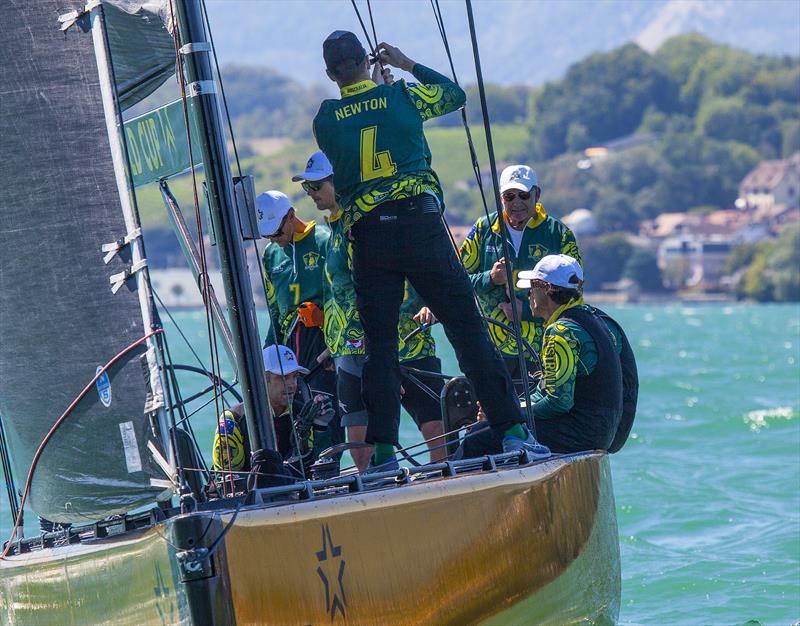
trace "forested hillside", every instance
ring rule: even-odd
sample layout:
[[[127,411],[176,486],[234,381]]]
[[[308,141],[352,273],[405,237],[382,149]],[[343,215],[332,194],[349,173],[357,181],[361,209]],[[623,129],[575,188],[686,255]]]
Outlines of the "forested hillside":
[[[707,213],[715,208],[732,207],[742,178],[762,160],[784,158],[800,150],[800,58],[756,55],[691,34],[669,39],[652,54],[631,43],[608,52],[594,54],[570,67],[563,78],[537,87],[486,85],[498,167],[515,162],[531,163],[538,172],[543,190],[542,200],[550,213],[560,216],[581,207],[591,209],[600,229],[599,236],[582,239],[581,245],[594,270],[597,285],[627,276],[644,285],[660,286],[653,249],[636,248],[624,235],[637,232],[642,221],[666,212]],[[306,85],[264,67],[238,66],[222,68],[228,102],[244,171],[255,175],[257,190],[279,188],[289,194],[301,214],[308,218],[318,215],[298,185],[290,182],[291,176],[301,170],[314,147],[309,126],[322,98],[330,95],[321,85]],[[429,122],[427,133],[435,166],[444,186],[450,224],[467,224],[484,213],[471,165],[459,113]],[[742,274],[737,289],[740,294],[754,298],[757,286],[779,300],[800,287],[783,288],[786,263],[779,259],[792,260],[797,237],[788,235],[773,243],[752,244],[732,257],[728,270]],[[468,85],[467,115],[475,141],[490,210],[494,208],[477,89]],[[156,188],[140,190],[140,206],[148,222],[165,221]],[[186,179],[172,183],[177,195],[185,204],[191,200],[190,187]],[[760,269],[768,268],[771,278],[759,283]]]

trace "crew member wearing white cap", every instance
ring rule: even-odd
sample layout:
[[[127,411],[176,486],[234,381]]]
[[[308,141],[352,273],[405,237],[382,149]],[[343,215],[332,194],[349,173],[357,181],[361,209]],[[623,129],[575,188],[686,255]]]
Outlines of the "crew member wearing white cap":
[[[330,234],[328,228],[313,221],[305,222],[298,217],[288,197],[279,191],[272,190],[260,194],[256,199],[260,234],[269,240],[263,254],[263,264],[270,315],[275,325],[268,333],[266,343],[276,343],[288,345],[294,350],[301,365],[310,368],[316,364],[316,359],[325,349],[322,327],[323,323],[323,290],[325,254]],[[328,374],[329,381],[325,384],[318,382],[327,375],[321,369],[310,382],[315,388],[333,394],[334,379]]]
[[[533,314],[546,320],[543,351],[544,379],[532,397],[537,438],[554,452],[565,453],[596,449],[611,449],[620,428],[623,412],[623,366],[620,356],[627,341],[620,327],[602,312],[585,304],[582,297],[583,270],[575,258],[562,254],[544,256],[533,269],[519,272],[517,288],[529,291],[529,304]],[[500,442],[492,439],[491,429],[485,429],[464,440],[463,456],[478,456],[487,448],[499,450]]]
[[[560,221],[548,215],[540,201],[541,189],[536,172],[528,165],[512,165],[503,170],[500,177],[500,190],[504,216],[509,236],[510,260],[504,257],[501,236],[501,229],[496,212],[477,220],[460,248],[461,257],[486,316],[511,328],[513,316],[510,307],[515,304],[520,315],[522,337],[540,352],[544,321],[536,318],[523,304],[525,293],[516,288],[512,297],[506,281],[506,264],[510,263],[515,277],[519,271],[532,269],[537,262],[547,254],[566,253],[581,262],[576,240],[571,230]],[[520,379],[519,364],[516,340],[512,331],[490,322],[489,331],[495,344],[501,352],[513,378]]]
[[[310,454],[313,449],[315,427],[322,429],[333,413],[333,407],[329,396],[319,395],[305,402],[297,395],[300,377],[308,374],[309,370],[301,366],[292,350],[284,345],[271,345],[263,350],[265,378],[269,402],[273,413],[279,454],[286,460],[294,456],[302,458],[305,466],[314,461]],[[246,481],[246,473],[250,470],[251,450],[247,433],[244,405],[240,403],[224,411],[220,417],[213,445],[213,467],[219,481],[231,481],[237,491],[243,489]]]

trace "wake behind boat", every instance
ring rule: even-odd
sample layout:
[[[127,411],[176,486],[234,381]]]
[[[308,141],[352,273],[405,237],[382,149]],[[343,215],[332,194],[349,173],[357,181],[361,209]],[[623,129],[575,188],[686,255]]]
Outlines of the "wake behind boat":
[[[259,339],[243,252],[245,202],[238,202],[228,160],[200,2],[184,0],[172,4],[105,0],[62,15],[63,2],[41,0],[0,7],[10,59],[2,71],[0,229],[0,411],[22,500],[11,490],[12,513],[25,507],[63,529],[33,537],[21,537],[22,509],[15,516],[15,538],[5,545],[0,567],[1,614],[8,623],[264,623],[287,624],[346,623],[614,623],[619,612],[620,570],[613,491],[607,453],[591,451],[532,461],[523,451],[372,473],[296,479],[271,487],[268,471],[242,494],[209,494],[181,392],[150,285],[135,196],[137,184],[166,178],[202,160],[230,315],[229,326],[208,287],[202,249],[187,235],[180,211],[166,189],[167,206],[190,265],[197,273],[222,346],[234,357],[253,440],[274,451],[275,437],[261,373]],[[145,115],[134,124],[123,123],[122,112],[148,95],[175,72],[176,52],[180,79],[186,83],[186,102]],[[47,231],[57,236],[55,250],[41,250]],[[220,380],[207,371],[215,394]]]

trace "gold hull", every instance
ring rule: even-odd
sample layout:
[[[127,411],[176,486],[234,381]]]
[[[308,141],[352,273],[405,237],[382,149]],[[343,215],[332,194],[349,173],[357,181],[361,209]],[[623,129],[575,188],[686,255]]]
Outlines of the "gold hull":
[[[239,624],[464,624],[484,622],[494,624],[563,624],[583,622],[612,623],[617,619],[620,595],[619,547],[609,464],[606,454],[593,453],[532,466],[438,480],[402,488],[356,494],[343,498],[307,502],[288,507],[242,511],[225,539],[234,613]]]
[[[245,507],[238,513],[207,571],[186,572],[176,557],[176,551],[212,543],[232,517],[230,510],[222,514],[198,513],[172,519],[148,530],[109,539],[24,554],[0,562],[0,622],[26,624],[335,624],[530,624],[613,623],[617,619],[620,597],[619,549],[609,462],[605,454],[591,453],[532,466],[428,481],[401,487],[282,505]]]

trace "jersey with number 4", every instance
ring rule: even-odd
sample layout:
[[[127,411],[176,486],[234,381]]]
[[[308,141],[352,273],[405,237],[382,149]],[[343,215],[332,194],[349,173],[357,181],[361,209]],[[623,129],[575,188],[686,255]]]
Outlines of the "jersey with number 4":
[[[279,344],[283,342],[285,337],[297,320],[297,309],[300,303],[310,301],[322,308],[325,255],[327,249],[330,232],[326,227],[318,225],[313,221],[308,223],[304,232],[295,234],[293,242],[284,249],[272,242],[264,249],[263,260],[267,297],[271,315],[277,326],[276,331]],[[272,344],[272,336],[270,332],[268,341]]]
[[[369,79],[341,89],[341,99],[323,101],[312,125],[319,148],[327,155],[333,167],[335,186],[343,212],[343,228],[347,230],[367,213],[381,203],[417,195],[426,191],[433,192],[441,201],[441,190],[438,178],[431,167],[431,154],[422,129],[423,121],[457,110],[464,104],[466,98],[462,89],[448,78],[420,64],[415,64],[412,72],[419,84],[400,80],[391,85],[378,85]]]

